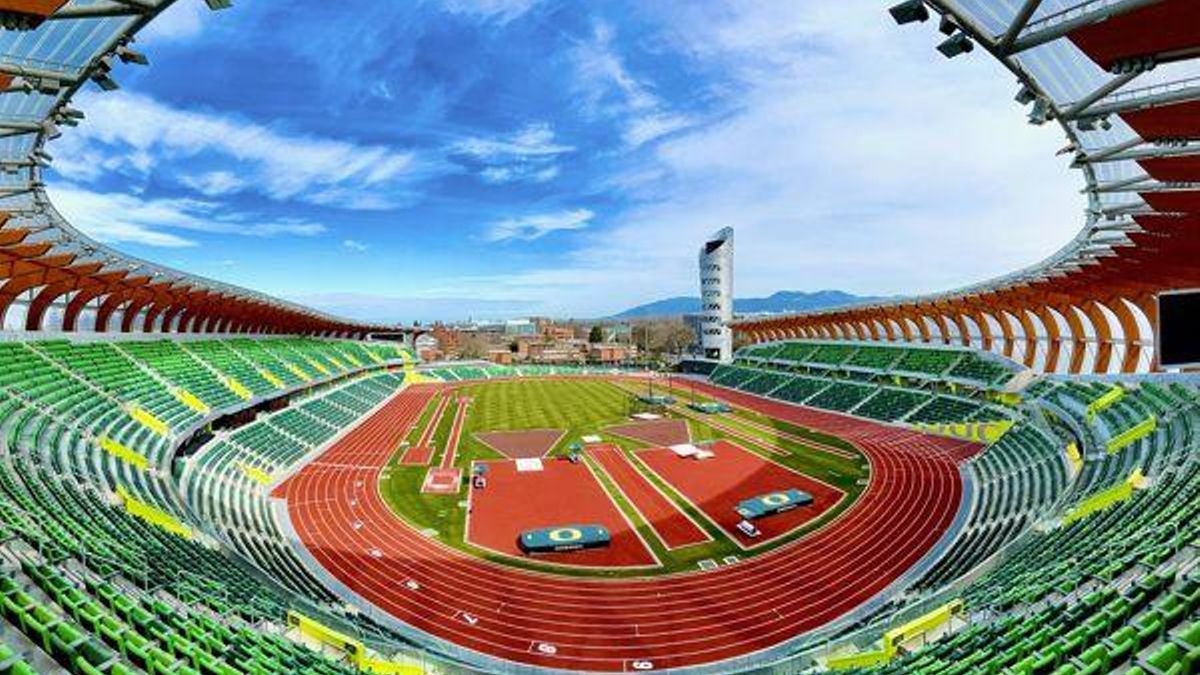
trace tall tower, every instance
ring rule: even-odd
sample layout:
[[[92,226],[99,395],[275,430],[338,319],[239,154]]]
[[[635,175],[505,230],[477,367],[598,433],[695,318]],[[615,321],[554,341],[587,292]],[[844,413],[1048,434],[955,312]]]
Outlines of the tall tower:
[[[734,252],[733,229],[726,227],[715,233],[702,247],[699,254],[700,286],[701,290],[700,341],[704,358],[727,362],[732,359],[732,330],[729,325],[733,318],[733,258]]]

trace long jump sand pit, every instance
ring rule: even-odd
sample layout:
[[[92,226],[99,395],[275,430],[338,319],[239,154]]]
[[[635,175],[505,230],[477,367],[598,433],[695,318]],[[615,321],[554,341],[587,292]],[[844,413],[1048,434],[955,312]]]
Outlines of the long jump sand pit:
[[[756,547],[786,535],[814,519],[837,504],[845,496],[841,490],[755,454],[727,441],[718,441],[705,448],[713,453],[712,458],[701,460],[680,456],[667,447],[637,451],[636,455],[648,468],[673,487],[744,548]],[[741,501],[772,492],[796,488],[813,496],[812,504],[757,520],[754,524],[762,532],[758,538],[748,537],[735,527],[742,518],[733,510]]]
[[[542,471],[518,471],[515,461],[486,461],[486,488],[471,488],[466,537],[471,544],[511,557],[529,558],[518,548],[518,536],[526,530],[569,525],[601,525],[611,533],[611,544],[605,548],[537,555],[534,560],[562,565],[617,568],[626,567],[654,567],[660,564],[584,462],[574,463],[561,459],[544,461]]]

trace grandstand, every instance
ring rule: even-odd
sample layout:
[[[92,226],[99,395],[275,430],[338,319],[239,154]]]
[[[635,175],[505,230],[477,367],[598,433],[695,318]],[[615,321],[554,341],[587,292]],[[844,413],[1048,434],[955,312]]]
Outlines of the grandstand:
[[[141,63],[132,41],[175,0],[0,0],[0,319],[15,330],[0,332],[0,674],[179,675],[262,673],[672,672],[1053,673],[1200,673],[1200,380],[1194,372],[1163,372],[1155,330],[1158,293],[1200,286],[1200,163],[1196,162],[1200,4],[1192,0],[907,0],[890,11],[901,24],[940,19],[939,51],[953,58],[978,47],[1016,79],[1033,123],[1061,125],[1088,199],[1085,227],[1061,252],[1025,270],[951,292],[796,314],[751,317],[731,324],[744,345],[728,360],[671,381],[632,369],[459,361],[416,364],[411,347],[421,328],[366,324],[129,256],[83,235],[55,210],[41,180],[49,143],[83,118],[71,105],[84,83],[112,89],[114,62]],[[605,547],[521,558],[514,532],[602,521]],[[756,520],[761,540],[745,534],[728,505],[794,489],[812,503]],[[665,392],[650,418],[629,415],[648,381]]]

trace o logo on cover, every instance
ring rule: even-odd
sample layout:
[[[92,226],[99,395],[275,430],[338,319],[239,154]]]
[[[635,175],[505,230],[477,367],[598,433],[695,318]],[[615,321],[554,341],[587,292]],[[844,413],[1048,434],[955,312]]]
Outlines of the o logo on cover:
[[[583,534],[580,530],[573,528],[561,528],[549,531],[548,535],[550,540],[558,543],[571,542],[577,541],[583,538]]]

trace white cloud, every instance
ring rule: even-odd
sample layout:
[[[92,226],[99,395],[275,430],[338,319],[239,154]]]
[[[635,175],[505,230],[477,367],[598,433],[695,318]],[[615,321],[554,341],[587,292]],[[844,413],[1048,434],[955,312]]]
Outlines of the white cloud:
[[[557,155],[572,151],[573,147],[555,142],[555,134],[549,123],[542,122],[530,124],[514,133],[493,138],[471,137],[456,142],[451,150],[482,160],[537,157]]]
[[[209,11],[203,2],[186,0],[174,3],[153,20],[138,36],[140,41],[151,45],[160,41],[176,41],[189,39],[199,34],[207,22],[220,20],[220,13]]]
[[[506,219],[493,224],[485,236],[485,240],[495,242],[514,240],[531,241],[557,231],[572,230],[580,230],[586,228],[594,215],[590,210],[583,209],[565,211]]]
[[[294,200],[351,208],[386,208],[391,204],[384,196],[400,183],[421,175],[416,155],[387,147],[287,133],[249,121],[215,113],[174,108],[146,96],[113,91],[100,96],[84,94],[78,105],[88,111],[88,123],[62,139],[57,149],[65,161],[56,162],[56,171],[79,182],[93,180],[102,175],[95,162],[104,170],[126,170],[144,176],[164,164],[185,160],[212,158],[238,163],[239,176],[235,178],[227,171],[214,171],[200,178],[190,177],[191,187],[211,196],[222,188],[233,191],[233,181],[241,181],[240,189],[253,189],[275,200]],[[329,198],[330,193],[346,197],[342,202]],[[358,195],[369,195],[370,199],[349,198]]]
[[[452,13],[474,15],[503,23],[507,23],[524,14],[536,4],[539,0],[442,0],[443,8]]]
[[[574,147],[556,141],[554,131],[548,123],[532,123],[513,133],[490,138],[478,136],[469,137],[456,142],[450,148],[451,153],[469,158],[484,165],[478,174],[484,182],[495,184],[511,183],[520,181],[538,183],[544,183],[556,177],[561,172],[556,160],[561,156],[574,151]]]
[[[598,112],[604,107],[645,111],[656,108],[660,101],[645,84],[631,74],[613,44],[614,30],[610,25],[599,20],[594,25],[592,38],[579,44],[573,54],[578,73],[577,85],[585,96],[584,101],[591,112]]]
[[[343,247],[349,250],[357,252],[366,252],[370,247],[366,244],[356,240],[350,239],[345,239],[342,243]]]
[[[649,115],[633,118],[629,123],[624,133],[624,140],[627,145],[635,148],[685,128],[693,123],[690,119],[680,115],[655,113]]]
[[[133,195],[109,192],[95,192],[70,184],[51,185],[50,192],[54,205],[67,220],[87,234],[105,243],[134,243],[158,247],[194,247],[198,242],[185,236],[186,232],[239,235],[252,237],[313,236],[324,233],[327,229],[323,224],[301,219],[286,218],[262,220],[248,214],[227,211],[223,206],[212,202],[190,199],[145,199]]]
[[[474,318],[502,318],[525,314],[536,313],[542,302],[517,299],[507,300],[487,300],[474,296],[443,296],[424,294],[404,296],[364,293],[345,293],[331,292],[290,296],[290,300],[340,316],[374,322],[393,323],[407,323],[415,320],[424,323],[449,319]]]
[[[692,122],[686,117],[670,111],[667,103],[654,93],[652,86],[631,74],[614,42],[614,30],[608,23],[598,22],[594,25],[592,38],[577,45],[573,55],[577,72],[576,86],[582,94],[585,110],[592,115],[610,116],[619,119],[625,128],[622,134],[623,141],[631,147],[636,148],[687,126]]]
[[[243,190],[246,186],[245,181],[229,171],[220,170],[208,172],[194,176],[181,176],[180,181],[189,187],[209,197],[223,196]]]

